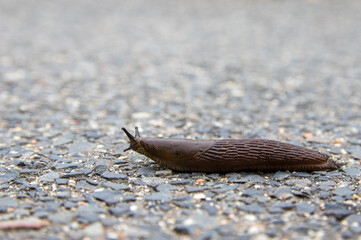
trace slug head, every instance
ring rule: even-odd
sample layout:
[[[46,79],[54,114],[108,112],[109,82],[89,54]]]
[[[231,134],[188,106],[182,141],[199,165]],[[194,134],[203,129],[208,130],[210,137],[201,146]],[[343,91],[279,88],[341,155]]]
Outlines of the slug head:
[[[130,140],[130,144],[128,148],[122,151],[124,151],[124,152],[129,150],[133,150],[137,152],[142,152],[143,146],[142,148],[138,127],[135,127],[135,136],[134,136],[130,133],[123,127],[122,129],[125,133],[129,139]]]

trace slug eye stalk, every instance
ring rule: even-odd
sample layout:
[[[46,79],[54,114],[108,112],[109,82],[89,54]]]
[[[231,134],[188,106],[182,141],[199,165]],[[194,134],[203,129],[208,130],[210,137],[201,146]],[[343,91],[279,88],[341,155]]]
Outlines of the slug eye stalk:
[[[125,152],[129,150],[133,149],[133,145],[135,144],[136,140],[136,138],[139,138],[140,136],[139,132],[138,127],[135,127],[135,137],[127,130],[123,127],[122,129],[125,133],[126,134],[130,141],[130,143],[129,147],[123,150]]]

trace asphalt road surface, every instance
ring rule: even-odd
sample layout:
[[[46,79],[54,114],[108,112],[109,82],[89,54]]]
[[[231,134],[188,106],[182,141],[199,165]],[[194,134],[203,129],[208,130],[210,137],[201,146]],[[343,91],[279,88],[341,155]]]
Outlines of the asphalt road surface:
[[[244,0],[206,1],[18,1],[1,0],[0,8],[0,239],[293,239],[358,239],[361,233],[360,196],[361,169],[361,1],[351,1],[248,1]],[[138,125],[142,136],[153,137],[203,139],[238,138],[266,138],[297,144],[329,154],[343,167],[336,171],[297,172],[292,171],[264,172],[237,172],[224,174],[182,173],[171,171],[136,153],[121,151],[129,145],[121,127],[131,130]]]

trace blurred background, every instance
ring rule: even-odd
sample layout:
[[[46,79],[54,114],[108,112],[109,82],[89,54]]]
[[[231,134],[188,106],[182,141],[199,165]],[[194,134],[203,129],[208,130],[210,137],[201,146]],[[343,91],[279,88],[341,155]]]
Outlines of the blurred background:
[[[354,122],[353,131],[360,132],[361,46],[361,32],[358,26],[361,21],[361,4],[357,1],[212,1],[75,1],[14,1],[0,2],[0,85],[1,116],[17,121],[2,121],[3,127],[19,122],[43,126],[47,124],[66,127],[71,123],[113,134],[123,125],[131,127],[139,124],[143,131],[154,129],[154,133],[162,133],[166,128],[169,134],[180,134],[189,129],[199,130],[195,134],[213,131],[214,136],[229,137],[236,132],[236,137],[258,135],[270,137],[282,127],[290,127],[298,125],[319,129],[328,129]]]

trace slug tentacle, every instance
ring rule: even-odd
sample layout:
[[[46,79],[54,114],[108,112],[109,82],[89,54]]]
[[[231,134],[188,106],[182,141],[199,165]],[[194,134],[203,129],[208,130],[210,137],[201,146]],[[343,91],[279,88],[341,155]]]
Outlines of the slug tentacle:
[[[180,139],[161,139],[141,138],[137,127],[135,133],[135,137],[128,132],[124,127],[122,129],[130,140],[130,147],[124,151],[131,149],[152,159],[158,163],[173,170],[180,171],[222,172],[231,172],[245,170],[265,170],[269,171],[282,170],[302,170],[306,171],[319,170],[335,170],[339,168],[328,155],[309,149],[299,146],[272,140],[260,139],[239,139],[205,140],[201,141]]]
[[[133,147],[136,141],[137,135],[139,138],[139,132],[137,126],[136,128],[135,137],[128,131],[123,127],[122,129],[125,133],[129,139],[130,140],[130,144],[129,147],[123,150],[125,152],[129,150],[133,149]]]

